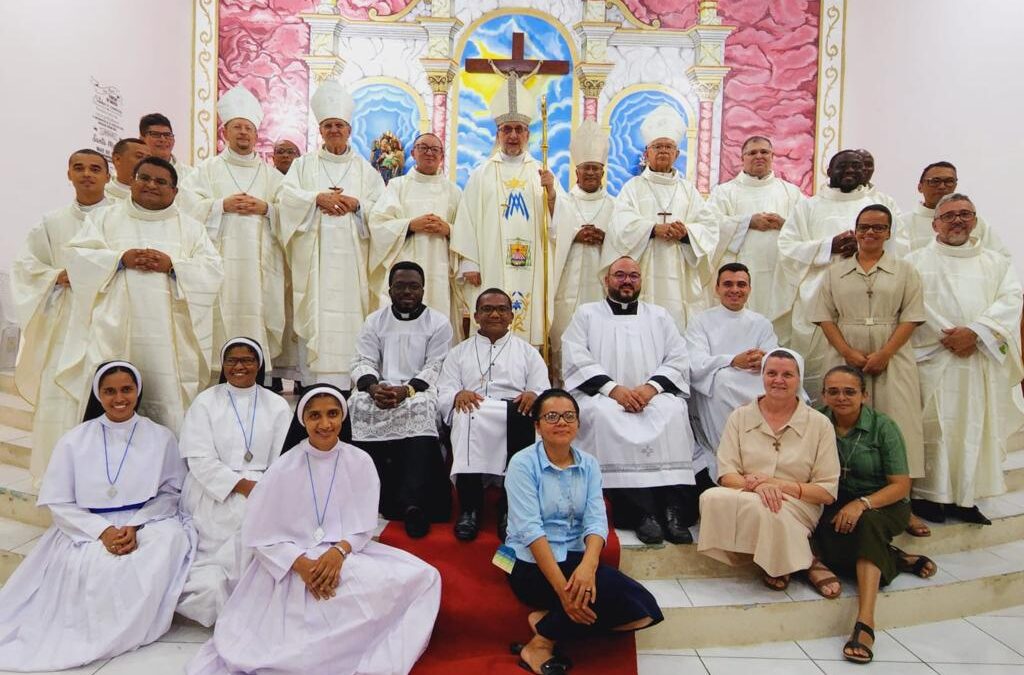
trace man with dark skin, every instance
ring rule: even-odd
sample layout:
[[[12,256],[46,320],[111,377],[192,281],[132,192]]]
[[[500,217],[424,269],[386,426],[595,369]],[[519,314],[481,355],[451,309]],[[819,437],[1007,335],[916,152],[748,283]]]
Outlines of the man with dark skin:
[[[177,194],[177,176],[172,167],[166,166],[166,162],[156,162],[155,158],[145,160],[136,166],[132,186],[132,200],[135,204],[148,211],[161,211],[171,206]],[[141,271],[169,274],[174,270],[170,256],[160,250],[148,248],[134,248],[126,250],[122,256],[121,261],[125,268]]]
[[[839,190],[847,195],[866,183],[864,158],[859,151],[841,151],[832,158],[828,167],[829,187]],[[847,258],[856,253],[857,247],[856,238],[853,229],[848,229],[832,238],[832,253]]]
[[[277,142],[274,146],[273,151],[273,164],[278,171],[283,174],[287,174],[291,165],[297,157],[301,154],[296,144],[289,140],[285,139]]]

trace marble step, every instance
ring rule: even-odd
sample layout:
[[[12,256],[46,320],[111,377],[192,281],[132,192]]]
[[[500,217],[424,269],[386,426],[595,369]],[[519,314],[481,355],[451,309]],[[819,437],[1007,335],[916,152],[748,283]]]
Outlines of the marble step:
[[[649,580],[642,582],[657,598],[665,616],[663,624],[637,633],[637,648],[646,651],[738,646],[781,640],[805,640],[849,634],[857,612],[856,582],[844,579],[842,597],[834,600],[823,599],[805,580],[794,577],[788,589],[783,592],[768,590],[757,577],[734,578]],[[879,594],[875,627],[885,629],[957,618],[1018,605],[1024,602],[1024,541],[967,551],[931,556],[940,569],[935,576],[927,580],[903,573]]]
[[[18,395],[18,391],[14,379],[14,370],[0,370],[0,392],[13,395]]]
[[[41,527],[48,527],[52,521],[48,509],[36,507],[37,489],[33,487],[31,477],[27,469],[8,465],[0,465],[0,517],[30,525]]]
[[[7,518],[0,518],[0,585],[5,582],[35,545],[47,528],[31,525]]]
[[[25,401],[18,395],[0,391],[0,425],[8,426],[28,432],[32,431],[33,407]]]
[[[31,433],[21,429],[0,425],[0,465],[8,465],[25,469],[29,468],[31,452]]]

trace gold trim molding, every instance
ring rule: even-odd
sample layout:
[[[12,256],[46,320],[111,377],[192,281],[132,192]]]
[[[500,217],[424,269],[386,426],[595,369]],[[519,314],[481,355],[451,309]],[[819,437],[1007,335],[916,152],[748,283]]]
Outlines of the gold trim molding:
[[[845,43],[847,8],[847,0],[822,0],[819,22],[818,84],[817,99],[814,164],[814,189],[816,193],[820,184],[827,183],[827,167],[830,157],[842,148],[842,120],[845,74]]]
[[[661,21],[657,18],[653,19],[650,24],[644,23],[633,14],[633,12],[628,8],[623,0],[606,0],[605,4],[607,8],[616,7],[620,11],[628,22],[640,29],[645,30],[656,30],[661,28]]]
[[[216,119],[216,103],[218,96],[218,76],[219,0],[193,0],[192,53],[192,94],[189,155],[193,164],[208,158],[214,153],[217,136]]]

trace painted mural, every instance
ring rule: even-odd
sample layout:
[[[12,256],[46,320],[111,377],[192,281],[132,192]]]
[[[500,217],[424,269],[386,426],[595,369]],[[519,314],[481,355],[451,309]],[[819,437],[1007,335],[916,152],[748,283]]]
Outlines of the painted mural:
[[[607,188],[610,194],[616,195],[630,178],[642,172],[645,146],[640,133],[640,127],[647,114],[662,104],[670,105],[689,123],[690,115],[677,98],[657,90],[641,90],[629,94],[621,99],[611,111],[609,122],[610,130],[610,144],[606,175]],[[688,167],[689,151],[688,143],[685,138],[679,146],[680,155],[675,164],[676,169],[685,175]]]

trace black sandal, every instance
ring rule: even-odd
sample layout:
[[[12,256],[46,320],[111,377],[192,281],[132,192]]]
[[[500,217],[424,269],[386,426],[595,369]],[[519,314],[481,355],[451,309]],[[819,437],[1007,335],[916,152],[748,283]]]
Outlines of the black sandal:
[[[556,645],[552,651],[554,657],[548,660],[544,665],[552,664],[563,667],[563,671],[567,671],[573,667],[573,662],[571,658],[561,650],[560,645]],[[509,650],[511,654],[519,656],[526,643],[512,642],[509,646]],[[526,663],[521,658],[520,665]]]
[[[932,560],[926,556],[920,555],[913,556],[898,548],[894,547],[893,548],[899,558],[900,563],[899,568],[902,573],[911,573],[921,578],[926,579],[935,575],[938,570],[937,564]],[[931,573],[926,573],[925,569],[928,564],[932,564],[932,569]],[[912,557],[918,558],[913,564],[908,561]]]
[[[873,650],[858,640],[859,636],[862,632],[868,635],[874,643],[875,635],[873,629],[862,622],[856,621],[851,638],[844,646],[843,651],[843,655],[846,660],[859,664],[865,664],[870,663],[873,659]],[[866,657],[859,654],[851,654],[846,650],[863,650],[867,655]]]
[[[553,657],[540,666],[540,675],[565,675],[567,669],[562,663],[558,662],[557,657]],[[536,674],[532,667],[524,660],[519,658],[517,665],[528,672]]]

